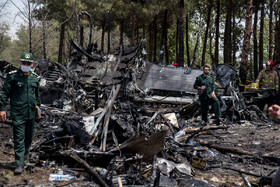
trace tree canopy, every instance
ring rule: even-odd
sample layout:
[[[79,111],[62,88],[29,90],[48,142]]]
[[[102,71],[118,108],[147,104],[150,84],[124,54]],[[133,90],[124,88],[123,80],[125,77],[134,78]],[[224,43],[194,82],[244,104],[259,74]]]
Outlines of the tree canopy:
[[[279,2],[275,0],[198,0],[172,0],[168,1],[154,0],[55,0],[42,0],[38,1],[20,0],[24,2],[34,3],[35,7],[28,16],[32,16],[33,23],[31,28],[26,24],[17,30],[18,40],[11,40],[7,33],[9,26],[4,24],[0,24],[0,58],[10,61],[17,61],[15,53],[28,49],[28,40],[32,40],[31,48],[36,58],[42,58],[43,49],[45,48],[47,58],[57,60],[62,63],[67,63],[72,49],[69,44],[70,39],[76,40],[85,47],[91,31],[90,27],[92,23],[92,41],[98,44],[98,49],[105,53],[113,51],[121,45],[138,45],[141,39],[147,39],[146,48],[148,53],[147,58],[150,62],[168,64],[179,62],[184,66],[190,65],[197,67],[207,64],[215,65],[219,63],[229,64],[239,69],[241,64],[241,72],[248,80],[247,71],[252,71],[249,67],[255,66],[255,74],[262,69],[262,61],[270,59],[275,60],[280,58],[280,41]],[[0,15],[5,6],[10,1],[4,1],[0,5]],[[160,49],[164,50],[164,59],[162,63],[159,54]],[[80,15],[81,12],[87,12],[91,19]],[[32,31],[32,37],[27,35],[28,29]],[[43,46],[43,40],[47,43]],[[248,27],[249,22],[252,26]]]

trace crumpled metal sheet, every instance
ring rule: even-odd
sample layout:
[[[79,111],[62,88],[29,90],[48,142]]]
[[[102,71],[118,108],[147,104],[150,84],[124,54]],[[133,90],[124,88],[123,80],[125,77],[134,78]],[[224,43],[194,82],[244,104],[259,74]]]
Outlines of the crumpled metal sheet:
[[[216,79],[220,84],[223,88],[224,88],[229,85],[229,83],[235,79],[238,71],[232,67],[228,65],[224,64],[219,64],[218,66],[217,64],[216,71],[217,76]]]
[[[196,94],[197,92],[198,91],[193,88],[193,85],[196,79],[196,77],[202,74],[202,71],[193,69],[192,71],[187,73],[185,68],[178,68],[166,66],[161,66],[149,63],[148,62],[145,71],[140,79],[137,79],[137,83],[143,90],[148,89],[153,90],[174,91],[179,92],[183,92],[191,94]]]
[[[109,152],[115,151],[122,150],[122,152],[126,152],[135,154],[136,153],[143,155],[143,160],[147,160],[150,159],[159,152],[163,149],[163,146],[166,134],[168,131],[169,130],[164,130],[156,133],[154,133],[150,136],[149,136],[146,134],[142,134],[139,136],[132,137],[118,147],[111,150]]]

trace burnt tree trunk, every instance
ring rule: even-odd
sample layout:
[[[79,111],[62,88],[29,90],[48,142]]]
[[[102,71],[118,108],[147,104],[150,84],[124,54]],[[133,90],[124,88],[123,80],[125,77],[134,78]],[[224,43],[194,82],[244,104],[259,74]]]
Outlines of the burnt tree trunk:
[[[169,64],[169,60],[168,45],[168,36],[167,38],[168,34],[168,26],[166,22],[165,32],[164,39],[165,37],[164,41],[164,45],[165,55],[165,63],[168,64]],[[168,11],[167,14],[166,16],[168,16]]]
[[[145,25],[143,25],[142,30],[142,39],[146,38],[146,32]]]
[[[255,6],[254,20],[253,31],[253,37],[254,53],[254,58],[253,62],[254,68],[254,81],[257,78],[258,74],[258,48],[257,33],[257,29],[258,15],[259,3],[257,2],[256,1]]]
[[[235,7],[231,7],[233,8],[232,15],[232,29],[233,27],[232,31],[233,29],[232,38],[232,65],[234,66],[236,63],[236,54],[238,49],[236,39],[237,39],[236,34],[237,36],[236,32],[236,28],[235,30],[237,24],[236,22],[235,9],[234,11]]]
[[[184,67],[184,38],[183,34],[184,12],[184,0],[180,0],[180,9],[179,14],[178,31],[179,48],[178,61],[178,66],[180,67]]]
[[[207,20],[207,24],[204,38],[204,42],[202,54],[202,66],[206,65],[205,64],[205,60],[206,50],[207,42],[209,31],[211,15],[212,4],[212,0],[210,0],[209,4],[208,5]]]
[[[199,43],[200,34],[198,31],[197,36],[196,42],[193,54],[193,61],[192,65],[194,65],[196,60],[196,54]]]
[[[131,27],[132,33],[131,31],[132,35],[131,40],[131,45],[134,45],[135,43],[135,33],[136,19],[135,15],[133,15],[131,19],[132,21],[132,29]]]
[[[32,53],[32,18],[31,15],[32,17],[31,13],[31,9],[30,5],[31,7],[30,2],[31,4],[30,0],[28,0],[28,16],[29,30],[29,52]]]
[[[153,42],[154,38],[152,36],[152,32],[153,34],[152,30],[153,26],[152,27],[152,23],[150,23],[149,28],[149,53],[148,58],[150,62],[152,62],[153,52]]]
[[[214,61],[215,65],[218,65],[219,61],[219,34],[220,34],[219,30],[220,16],[220,0],[217,0],[217,11],[215,23],[216,27],[215,25],[216,30],[215,39],[215,52]]]
[[[187,61],[187,65],[190,66],[191,64],[190,56],[189,49],[189,17],[187,12],[186,17],[186,49]]]
[[[43,17],[42,24],[42,28],[43,42],[43,58],[46,59],[46,26],[45,17]]]
[[[153,35],[153,39],[154,37],[153,43],[154,41],[153,46],[153,61],[154,63],[157,62],[157,52],[156,54],[157,48],[157,29],[158,31],[157,26],[157,14],[154,18],[153,25],[153,32],[154,30]]]
[[[80,46],[83,48],[84,34],[84,27],[82,26],[80,26]]]
[[[178,32],[179,22],[179,18],[177,18],[176,27],[176,51],[175,49],[176,55],[176,63],[178,63],[179,56],[178,55]]]
[[[275,38],[276,39],[275,44],[274,59],[280,59],[280,42],[279,44],[280,40],[280,12],[278,9],[278,19],[276,23],[276,27]]]
[[[107,53],[109,54],[110,53],[110,49],[111,43],[110,39],[111,25],[110,11],[108,11],[107,16]]]
[[[124,20],[125,19],[121,18],[120,23],[120,38],[119,45],[123,45],[123,40],[124,26]]]
[[[270,7],[269,22],[269,59],[272,59],[273,51],[273,12],[274,0],[270,0],[269,7]]]
[[[246,82],[247,71],[248,63],[248,57],[250,45],[251,30],[252,24],[252,12],[253,14],[252,1],[254,0],[248,0],[247,4],[246,17],[246,25],[244,33],[243,47],[242,50],[240,66],[240,79],[242,84],[245,84]]]
[[[273,41],[275,45],[272,50],[272,55],[271,59],[274,59],[276,56],[277,50],[277,46],[278,46],[277,42],[278,38],[277,40],[278,26],[278,8],[275,8],[274,11],[274,18],[275,16],[274,21],[275,22],[273,26],[272,25],[273,29],[273,33],[274,31],[273,36],[272,42]]]
[[[162,50],[164,50],[164,41],[166,33],[164,32],[166,32],[167,22],[167,8],[164,12],[164,18],[162,23],[161,34],[160,48],[160,52]],[[164,53],[163,54],[159,54],[159,63],[161,64],[163,63]]]
[[[260,24],[259,39],[259,66],[258,70],[261,71],[263,69],[263,65],[262,64],[264,59],[263,56],[263,42],[264,36],[263,38],[264,28],[264,7],[265,5],[264,0],[262,0],[261,5],[261,13]]]
[[[226,21],[225,25],[224,42],[224,63],[227,64],[232,64],[232,58],[231,60],[232,50],[232,45],[231,34],[232,30],[231,26],[232,10],[232,0],[228,0],[227,9]]]
[[[101,42],[101,51],[104,52],[104,46],[105,32],[105,21],[103,21],[102,25],[102,29]]]
[[[136,30],[136,45],[139,45],[140,42],[139,41],[140,37],[139,39],[139,27],[137,27]]]
[[[213,41],[212,41],[214,37],[214,33],[210,32],[209,33],[209,52],[211,59],[211,64],[215,65],[214,59],[215,57],[214,56],[212,44],[213,44]]]
[[[60,35],[59,46],[58,61],[60,63],[62,63],[63,50],[64,42],[65,26],[66,22],[65,24],[65,22],[61,24]]]

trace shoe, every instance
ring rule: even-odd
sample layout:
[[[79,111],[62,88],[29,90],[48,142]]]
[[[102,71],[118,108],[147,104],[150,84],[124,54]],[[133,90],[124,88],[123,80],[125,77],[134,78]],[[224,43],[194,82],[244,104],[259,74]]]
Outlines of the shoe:
[[[22,166],[18,166],[14,171],[15,176],[16,175],[19,175],[23,173],[24,167]]]
[[[215,123],[218,127],[220,124],[220,119],[216,119]]]

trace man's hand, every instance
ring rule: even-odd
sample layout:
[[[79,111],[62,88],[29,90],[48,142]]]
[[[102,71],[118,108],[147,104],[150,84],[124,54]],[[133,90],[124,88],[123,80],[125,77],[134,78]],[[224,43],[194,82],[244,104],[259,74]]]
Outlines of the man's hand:
[[[207,87],[204,86],[199,87],[203,90]]]
[[[268,108],[268,110],[269,116],[273,118],[280,117],[280,106],[278,105],[272,105],[272,106]]]
[[[5,120],[6,122],[6,111],[0,111],[0,121],[4,122]]]
[[[215,92],[213,91],[211,95],[213,99],[216,98]]]

